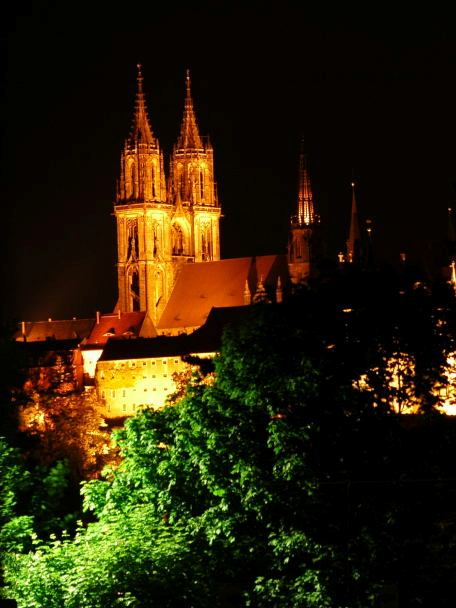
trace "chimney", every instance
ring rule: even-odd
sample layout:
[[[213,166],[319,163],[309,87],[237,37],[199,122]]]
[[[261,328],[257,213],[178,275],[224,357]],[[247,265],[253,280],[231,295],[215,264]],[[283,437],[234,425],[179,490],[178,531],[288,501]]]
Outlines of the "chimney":
[[[100,322],[100,311],[96,311],[96,324],[99,324]]]

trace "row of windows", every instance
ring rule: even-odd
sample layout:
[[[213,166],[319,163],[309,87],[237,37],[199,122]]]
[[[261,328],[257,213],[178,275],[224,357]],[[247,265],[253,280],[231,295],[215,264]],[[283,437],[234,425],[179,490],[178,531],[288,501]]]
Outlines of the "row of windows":
[[[130,361],[129,366],[128,363],[123,362],[114,366],[115,368],[128,366],[132,368],[141,367],[147,367],[148,361],[142,361],[142,363],[141,363],[134,361]],[[153,360],[149,362],[153,366],[154,366],[160,363],[160,361]],[[179,363],[179,359],[175,358],[177,359],[171,360],[170,358],[170,363],[174,362],[174,364],[178,364]],[[168,364],[168,360],[167,359],[163,359],[162,361],[162,365],[166,365]]]
[[[104,399],[106,398],[106,393],[108,393],[111,398],[115,398],[116,396],[116,391],[117,390],[113,389],[109,391],[102,390],[104,391],[101,391],[101,398]],[[120,392],[122,397],[127,397],[126,393],[127,393],[126,389],[121,389],[123,390],[117,392],[119,396]],[[169,387],[163,387],[162,390],[167,391],[169,390]],[[154,391],[157,391],[157,387],[154,387],[150,390]],[[144,388],[142,392],[148,392],[148,388]],[[136,392],[137,388],[134,388],[133,391]]]
[[[122,408],[123,412],[127,412],[127,404],[124,403],[122,406]],[[133,404],[131,407],[131,411],[134,412],[135,412],[137,407],[136,404]],[[108,412],[112,411],[111,410],[111,406],[112,405],[108,404],[107,409]]]
[[[157,374],[153,374],[150,376],[142,376],[142,380],[146,380],[151,377],[152,378],[158,378],[156,377],[163,378],[167,378],[169,374],[162,374],[157,376]],[[100,377],[101,380],[104,380],[106,376],[104,372],[101,372]],[[113,380],[115,379],[115,376],[116,375],[112,374],[110,379]],[[136,377],[134,374],[131,378],[136,381]]]

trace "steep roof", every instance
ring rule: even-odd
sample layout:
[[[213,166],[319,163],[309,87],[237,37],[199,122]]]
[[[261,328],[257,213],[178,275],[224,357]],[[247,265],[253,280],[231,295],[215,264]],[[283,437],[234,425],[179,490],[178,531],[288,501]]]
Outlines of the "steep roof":
[[[199,327],[205,322],[211,309],[215,307],[226,307],[241,306],[245,304],[244,294],[247,280],[249,293],[253,299],[259,282],[262,277],[267,294],[274,300],[278,277],[280,277],[282,286],[288,284],[289,278],[286,256],[282,255],[268,255],[262,256],[228,259],[212,262],[190,263],[183,266],[178,276],[171,296],[157,326],[158,330]]]
[[[108,339],[99,361],[113,361],[117,360],[180,356],[192,354],[217,352],[220,348],[224,329],[231,324],[239,323],[245,317],[251,314],[252,307],[240,306],[239,307],[219,308],[212,309],[204,325],[189,335],[183,334],[176,336],[161,336],[153,338],[139,338],[131,340],[124,340]]]
[[[19,341],[23,340],[24,334],[27,342],[32,342],[50,340],[55,340],[59,341],[76,339],[80,341],[87,337],[90,333],[96,319],[73,319],[71,320],[53,320],[24,322],[23,327],[25,331],[23,335],[22,327],[15,335],[15,339]]]
[[[92,347],[106,344],[109,338],[128,338],[140,336],[142,328],[146,315],[144,311],[136,312],[122,312],[104,315],[100,316],[98,322],[95,323],[90,334],[84,342],[84,347]]]
[[[137,91],[136,95],[134,119],[132,129],[130,136],[130,144],[144,143],[157,146],[157,142],[153,134],[148,117],[143,86],[142,66],[138,63],[137,68],[138,72],[137,79]]]

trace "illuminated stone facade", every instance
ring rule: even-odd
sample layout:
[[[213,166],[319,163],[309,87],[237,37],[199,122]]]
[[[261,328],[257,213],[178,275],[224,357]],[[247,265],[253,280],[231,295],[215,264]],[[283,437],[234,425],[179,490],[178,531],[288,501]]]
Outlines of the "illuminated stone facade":
[[[96,384],[99,397],[104,405],[106,417],[120,417],[133,415],[141,405],[156,408],[161,407],[165,404],[167,397],[175,391],[176,387],[173,377],[175,373],[182,373],[187,369],[187,365],[182,361],[181,357],[164,357],[158,358],[131,359],[112,361],[98,361],[96,375]]]
[[[179,138],[174,148],[170,162],[169,180],[165,177],[163,155],[158,142],[152,131],[147,114],[141,70],[139,65],[134,121],[131,133],[125,144],[121,158],[121,170],[115,206],[117,225],[118,263],[118,309],[123,312],[146,311],[154,323],[158,322],[169,299],[182,263],[220,260],[219,221],[221,212],[216,193],[214,177],[213,151],[209,142],[200,136],[193,107],[190,84],[190,77],[187,72],[185,107]]]
[[[140,407],[151,407],[156,409],[164,406],[168,397],[176,391],[176,374],[181,374],[191,370],[192,365],[184,361],[180,355],[168,357],[155,357],[133,358],[118,360],[102,360],[98,361],[96,372],[96,383],[98,396],[104,407],[103,415],[107,418],[114,418],[134,415]],[[211,357],[216,353],[208,353],[198,356]]]

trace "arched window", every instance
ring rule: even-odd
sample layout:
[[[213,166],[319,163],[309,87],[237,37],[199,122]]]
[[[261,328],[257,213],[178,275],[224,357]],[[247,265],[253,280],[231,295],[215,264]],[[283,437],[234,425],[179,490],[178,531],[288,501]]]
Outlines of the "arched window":
[[[202,261],[208,261],[212,260],[212,242],[211,237],[210,226],[203,226],[201,236],[201,245]]]
[[[204,179],[204,169],[201,168],[200,171],[200,198],[201,202],[204,202],[204,190],[205,186]]]
[[[155,176],[155,163],[153,162],[151,166],[151,188],[152,198],[155,199],[156,195]]]
[[[181,227],[177,224],[173,224],[172,229],[172,251],[173,255],[185,255],[184,238],[183,232]]]
[[[136,194],[136,190],[135,183],[136,182],[135,177],[135,172],[136,174],[135,167],[135,163],[131,161],[130,170],[130,198],[134,198]]]
[[[130,311],[140,311],[140,292],[139,277],[139,273],[137,268],[133,268],[130,275]]]

